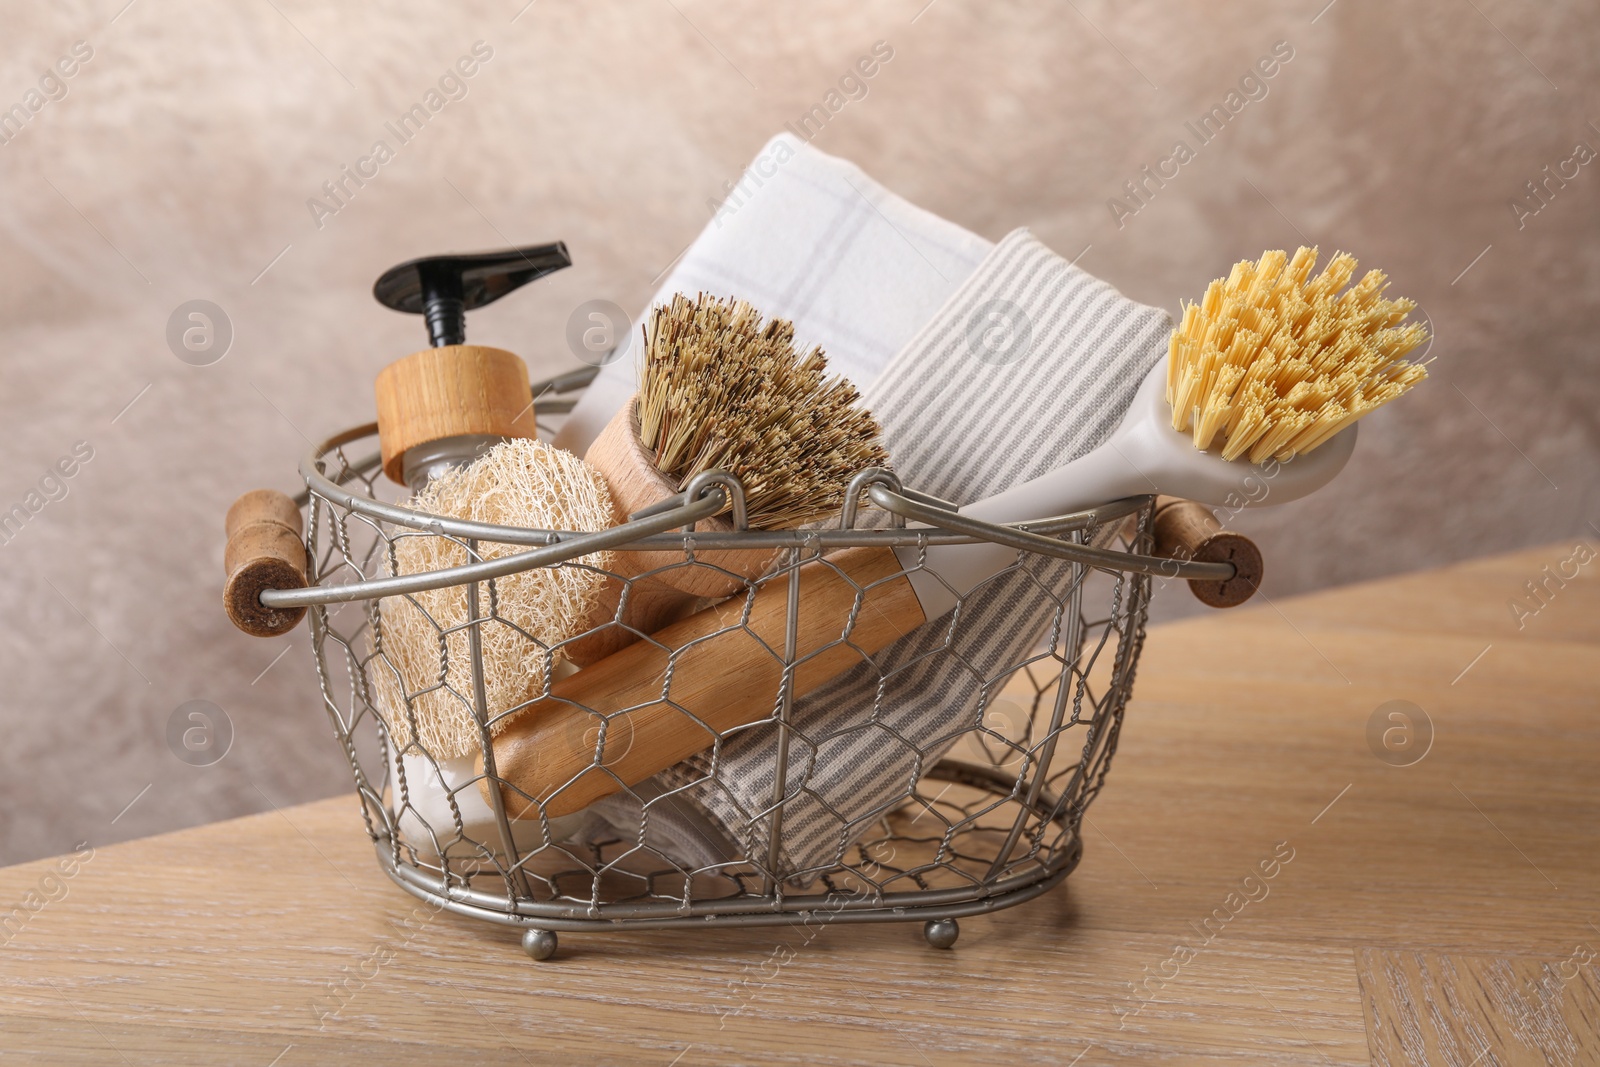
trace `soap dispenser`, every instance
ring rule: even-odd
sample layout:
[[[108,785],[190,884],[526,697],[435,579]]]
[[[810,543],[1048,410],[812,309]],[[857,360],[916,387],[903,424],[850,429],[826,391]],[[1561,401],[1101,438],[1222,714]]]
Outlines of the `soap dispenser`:
[[[466,312],[486,305],[526,284],[571,264],[564,242],[551,244],[484,253],[431,256],[408,261],[386,270],[373,287],[375,299],[394,310],[424,316],[430,347],[387,365],[376,378],[375,388],[382,465],[387,477],[415,491],[443,469],[466,464],[503,439],[535,437],[535,418],[526,363],[517,355],[504,349],[465,343]]]

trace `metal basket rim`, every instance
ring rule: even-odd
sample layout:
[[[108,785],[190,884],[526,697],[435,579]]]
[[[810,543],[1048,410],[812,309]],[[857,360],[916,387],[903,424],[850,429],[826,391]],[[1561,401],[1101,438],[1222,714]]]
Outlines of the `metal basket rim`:
[[[1228,580],[1234,574],[1232,564],[1171,559],[1065,541],[1053,536],[1117,521],[1146,507],[1150,494],[1105,503],[1079,512],[1024,523],[994,524],[961,516],[947,501],[903,487],[892,470],[870,469],[857,473],[847,489],[839,528],[763,531],[695,531],[694,524],[724,510],[727,492],[735,495],[735,513],[743,515],[737,478],[717,470],[697,476],[680,496],[630,517],[628,522],[603,531],[558,531],[497,525],[428,514],[353,493],[327,475],[324,456],[378,433],[374,422],[339,432],[310,450],[300,464],[308,501],[320,498],[365,518],[465,540],[472,551],[474,541],[535,546],[526,551],[434,571],[322,586],[262,591],[263,605],[283,609],[374,599],[490,580],[539,566],[552,566],[602,551],[694,551],[702,549],[810,549],[817,552],[855,546],[906,547],[987,542],[1098,568],[1182,579]],[[852,527],[861,493],[894,518],[889,529],[859,529]],[[347,479],[379,466],[376,454],[342,467],[338,476]],[[904,525],[907,519],[926,525],[915,529]]]

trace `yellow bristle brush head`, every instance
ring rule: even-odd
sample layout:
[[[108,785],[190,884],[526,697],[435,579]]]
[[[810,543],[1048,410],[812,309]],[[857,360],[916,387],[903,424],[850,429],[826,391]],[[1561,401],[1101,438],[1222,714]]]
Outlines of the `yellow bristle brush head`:
[[[1182,320],[1171,336],[1166,393],[1174,429],[1191,433],[1198,449],[1217,447],[1225,460],[1246,457],[1254,463],[1308,453],[1366,414],[1404,394],[1427,376],[1426,365],[1405,359],[1430,337],[1424,324],[1403,321],[1416,306],[1413,300],[1385,298],[1386,274],[1374,269],[1346,289],[1358,265],[1351,255],[1338,252],[1314,278],[1317,248],[1300,247],[1291,259],[1282,251],[1266,251],[1258,261],[1239,261],[1227,278],[1212,280],[1200,303],[1184,305]]]

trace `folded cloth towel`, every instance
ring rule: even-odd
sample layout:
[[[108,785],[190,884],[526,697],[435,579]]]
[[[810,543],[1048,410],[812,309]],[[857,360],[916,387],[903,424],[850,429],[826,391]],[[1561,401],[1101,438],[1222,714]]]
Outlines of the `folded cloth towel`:
[[[959,504],[974,502],[1075,459],[1110,437],[1146,373],[1164,354],[1172,322],[1164,311],[1133,302],[1018,229],[1003,240],[874,381],[864,386],[865,401],[881,421],[894,466],[906,485]],[[1069,610],[1073,565],[1031,557],[1025,566],[995,578],[968,597],[957,626],[935,619],[794,704],[786,773],[782,854],[785,875],[802,884],[844,858],[850,846],[877,818],[912,794],[917,781],[961,735],[979,725],[988,706]],[[701,754],[659,775],[656,782],[706,810],[751,857],[764,858],[777,766],[777,726],[746,730],[723,746],[713,779],[709,754]]]
[[[785,133],[767,142],[721,209],[677,262],[649,306],[664,304],[677,292],[746,299],[768,316],[791,319],[802,351],[819,344],[827,354],[831,372],[840,373],[860,387],[872,381],[990,252],[992,243],[891,193],[855,166]],[[634,330],[615,359],[603,368],[556,435],[555,444],[580,454],[637,388],[639,330]]]
[[[675,265],[653,299],[652,308],[680,292],[748,299],[765,314],[792,320],[803,348],[823,346],[831,368],[860,386],[871,382],[992,251],[994,244],[895,195],[856,167],[784,132],[765,145],[721,208]],[[596,843],[609,836],[652,847],[689,870],[731,859],[737,852],[701,805],[681,794],[661,795],[663,786],[648,782],[587,808],[590,819],[574,822],[573,844]],[[604,366],[560,429],[554,443],[580,454],[637,388],[639,332],[635,331],[613,361]]]

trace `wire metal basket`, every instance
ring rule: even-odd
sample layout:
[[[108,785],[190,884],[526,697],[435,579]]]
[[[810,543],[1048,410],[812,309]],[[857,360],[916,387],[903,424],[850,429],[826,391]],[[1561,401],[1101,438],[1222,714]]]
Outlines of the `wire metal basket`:
[[[680,497],[602,533],[581,533],[493,526],[420,513],[381,500],[377,454],[351,458],[377,431],[372,424],[340,433],[312,451],[300,465],[307,489],[309,585],[301,590],[266,590],[259,599],[269,608],[309,607],[315,660],[326,710],[350,762],[367,829],[384,872],[402,888],[438,908],[521,929],[524,949],[537,960],[554,953],[557,933],[680,926],[922,921],[928,942],[947,948],[958,936],[957,919],[1022,903],[1061,883],[1082,857],[1080,821],[1103,785],[1117,742],[1143,638],[1152,575],[1221,579],[1233,572],[1227,564],[1180,562],[1151,555],[1154,497],[1139,497],[1024,526],[996,526],[963,518],[949,505],[903,486],[887,471],[864,471],[850,486],[843,518],[824,530],[694,532],[740,494],[738,483],[724,474],[692,483]],[[751,827],[724,827],[720,857],[690,861],[661,844],[659,823],[704,816],[687,789],[655,787],[625,791],[639,825],[592,824],[577,842],[553,831],[549,819],[512,819],[497,789],[479,791],[482,777],[495,775],[479,632],[496,624],[496,581],[531,568],[571,567],[595,551],[676,551],[693,567],[697,548],[763,547],[781,550],[771,571],[746,583],[745,596],[773,583],[788,583],[790,631],[798,610],[796,569],[840,547],[970,543],[981,539],[1014,547],[1019,571],[1042,564],[1069,568],[1039,642],[981,686],[955,733],[915,752],[917,772],[900,793],[855,825],[828,862],[797,872],[785,860],[786,821],[806,789],[805,776],[780,774],[771,800]],[[375,703],[375,672],[389,668],[379,640],[380,601],[453,586],[465,586],[472,688],[451,694],[470,709],[479,727],[485,770],[436,759],[412,736],[399,746]],[[398,537],[443,537],[466,549],[466,565],[396,577],[385,559]],[[534,387],[541,419],[565,412],[593,372],[581,372]],[[798,743],[791,693],[778,692],[769,721],[780,748]],[[708,789],[729,770],[716,756],[728,739],[719,733],[710,747]],[[485,559],[484,544],[517,545],[515,553]]]

